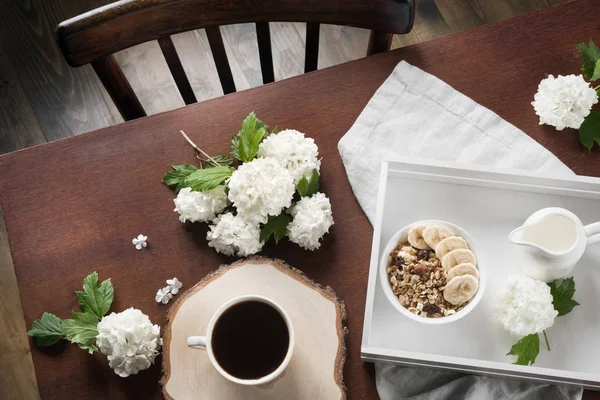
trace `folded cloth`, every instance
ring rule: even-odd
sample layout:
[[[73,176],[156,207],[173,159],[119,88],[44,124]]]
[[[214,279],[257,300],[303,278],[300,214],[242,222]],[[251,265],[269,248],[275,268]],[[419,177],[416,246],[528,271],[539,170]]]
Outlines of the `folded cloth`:
[[[408,368],[385,364],[376,364],[376,383],[380,398],[384,400],[401,400],[405,399],[416,400],[493,400],[497,399],[518,400],[563,400],[582,399],[582,389],[572,386],[562,386],[546,384],[536,384],[523,381],[502,379],[489,377],[469,375],[453,372],[444,372],[436,370],[423,368]]]
[[[412,157],[416,160],[436,160],[541,172],[557,176],[573,175],[572,171],[550,152],[517,128],[432,75],[402,61],[374,95],[349,131],[341,139],[338,146],[353,191],[371,224],[375,220],[377,193],[381,162],[399,157]],[[376,365],[378,393],[382,399],[539,399],[581,399],[582,389],[531,383],[387,365]]]

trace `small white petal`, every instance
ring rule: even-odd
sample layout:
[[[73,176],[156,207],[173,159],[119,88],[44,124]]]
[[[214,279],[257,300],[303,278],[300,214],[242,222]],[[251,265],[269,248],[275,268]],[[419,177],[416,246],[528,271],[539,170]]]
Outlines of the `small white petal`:
[[[143,248],[147,247],[147,236],[144,236],[142,233],[135,238],[132,239],[132,243],[135,247],[137,250],[141,250]]]

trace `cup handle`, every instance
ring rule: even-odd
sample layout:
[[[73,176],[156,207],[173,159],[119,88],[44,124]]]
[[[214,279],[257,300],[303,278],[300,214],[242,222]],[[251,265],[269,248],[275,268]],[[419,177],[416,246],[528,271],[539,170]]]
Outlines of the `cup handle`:
[[[189,336],[187,340],[187,344],[190,348],[195,349],[206,349],[206,337],[202,336]]]
[[[596,222],[588,225],[584,227],[584,230],[587,236],[587,244],[590,244],[595,243],[600,241],[600,222]]]

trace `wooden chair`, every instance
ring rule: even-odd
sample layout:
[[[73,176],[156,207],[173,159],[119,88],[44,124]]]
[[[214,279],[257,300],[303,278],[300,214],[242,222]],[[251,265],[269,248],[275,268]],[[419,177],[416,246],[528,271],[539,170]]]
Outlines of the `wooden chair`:
[[[135,45],[152,40],[157,40],[185,104],[197,102],[170,36],[177,33],[205,28],[224,94],[236,91],[219,26],[229,24],[255,22],[263,83],[274,82],[274,77],[269,22],[306,22],[305,72],[317,70],[320,23],[351,26],[372,29],[366,55],[389,51],[393,34],[408,33],[412,27],[415,9],[414,0],[123,0],[93,10],[60,23],[56,31],[58,44],[70,66],[77,67],[90,63],[126,121],[147,115],[126,78],[112,54]]]

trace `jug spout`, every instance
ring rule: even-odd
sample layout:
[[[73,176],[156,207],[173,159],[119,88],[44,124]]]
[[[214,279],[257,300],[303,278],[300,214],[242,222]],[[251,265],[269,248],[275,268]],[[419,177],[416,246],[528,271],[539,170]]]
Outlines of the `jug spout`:
[[[512,243],[520,245],[531,245],[533,244],[529,242],[524,239],[524,233],[528,226],[527,225],[523,225],[523,226],[517,228],[512,231],[509,235],[509,239]]]

